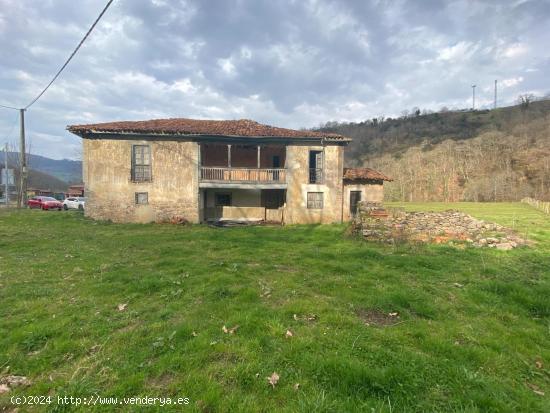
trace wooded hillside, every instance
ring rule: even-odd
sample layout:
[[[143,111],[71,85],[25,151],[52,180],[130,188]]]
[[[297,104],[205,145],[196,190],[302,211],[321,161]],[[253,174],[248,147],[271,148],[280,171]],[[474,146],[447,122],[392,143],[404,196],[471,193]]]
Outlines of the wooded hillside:
[[[539,199],[550,199],[550,100],[533,101],[530,97],[523,97],[519,105],[493,110],[465,111],[443,111],[436,113],[423,113],[417,108],[397,119],[380,118],[358,123],[341,123],[329,122],[320,129],[345,135],[355,139],[346,152],[346,164],[355,166],[362,165],[372,167],[394,178],[394,182],[386,184],[386,200],[423,201],[493,201],[518,200],[527,196]]]

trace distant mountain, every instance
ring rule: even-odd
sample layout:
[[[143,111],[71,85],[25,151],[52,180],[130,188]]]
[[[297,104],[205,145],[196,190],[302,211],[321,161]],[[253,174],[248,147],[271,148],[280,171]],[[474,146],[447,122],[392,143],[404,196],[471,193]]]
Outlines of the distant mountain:
[[[354,139],[346,151],[346,164],[351,165],[362,165],[372,167],[395,179],[385,186],[386,199],[409,201],[497,201],[516,200],[527,197],[550,200],[550,100],[534,100],[529,96],[523,96],[519,105],[489,110],[442,110],[436,113],[428,113],[415,108],[398,118],[376,118],[357,123],[329,122],[321,127],[321,131],[338,133]]]
[[[77,183],[82,183],[82,162],[68,159],[56,160],[40,155],[29,154],[27,160],[29,169],[35,171],[50,175],[68,184]],[[14,152],[7,152],[11,163],[17,163],[17,159],[18,154]]]
[[[65,192],[68,188],[67,182],[61,180],[53,176],[43,172],[31,169],[29,172],[28,181],[28,188],[47,189],[56,192]]]
[[[68,188],[69,184],[66,182],[54,176],[34,169],[29,168],[27,187],[46,190],[50,190],[56,192],[65,192]],[[8,160],[8,167],[14,170],[15,178],[15,182],[19,183],[19,174],[18,163],[13,159],[16,154],[12,154]],[[0,161],[0,168],[4,168],[4,163]]]

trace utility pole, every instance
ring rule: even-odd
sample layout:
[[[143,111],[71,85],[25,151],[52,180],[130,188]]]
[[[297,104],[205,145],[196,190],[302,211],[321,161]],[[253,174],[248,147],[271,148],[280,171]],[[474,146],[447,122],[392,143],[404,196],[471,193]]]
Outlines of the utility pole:
[[[495,78],[494,85],[494,109],[498,108],[497,107],[497,81]]]
[[[9,197],[8,168],[8,145],[6,142],[4,150],[4,171],[5,197],[5,202],[7,208],[9,205]]]
[[[26,204],[27,178],[27,173],[25,141],[25,128],[24,115],[25,109],[20,109],[20,143],[19,162],[20,160],[19,192],[17,206],[19,208],[24,207]]]
[[[472,110],[475,110],[475,91],[476,85],[474,85],[476,84],[472,85]]]

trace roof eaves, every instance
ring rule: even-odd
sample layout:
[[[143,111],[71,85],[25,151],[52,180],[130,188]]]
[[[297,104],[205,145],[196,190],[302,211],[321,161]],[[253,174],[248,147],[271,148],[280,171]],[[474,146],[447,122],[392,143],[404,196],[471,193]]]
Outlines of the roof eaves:
[[[67,129],[68,131],[84,138],[88,135],[111,137],[119,136],[139,138],[154,137],[164,138],[168,137],[175,138],[186,138],[191,139],[196,138],[238,140],[280,140],[315,141],[344,142],[350,142],[352,139],[342,136],[271,136],[261,135],[257,136],[241,135],[205,134],[156,131],[131,131],[111,130],[113,131],[92,129],[74,128],[68,125]]]

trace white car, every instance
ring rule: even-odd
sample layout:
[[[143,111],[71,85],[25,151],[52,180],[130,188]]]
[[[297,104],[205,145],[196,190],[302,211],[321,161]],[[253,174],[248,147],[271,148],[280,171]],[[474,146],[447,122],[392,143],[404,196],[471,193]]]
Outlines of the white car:
[[[73,209],[84,210],[85,204],[85,198],[83,197],[68,197],[70,198],[66,198],[63,202],[63,208],[64,210]]]

